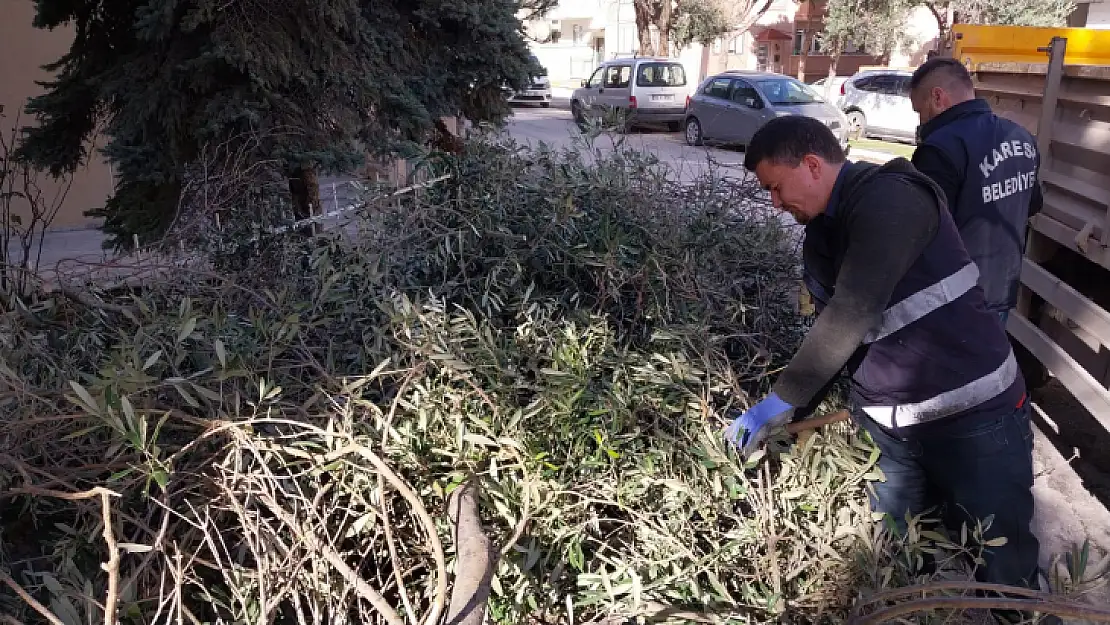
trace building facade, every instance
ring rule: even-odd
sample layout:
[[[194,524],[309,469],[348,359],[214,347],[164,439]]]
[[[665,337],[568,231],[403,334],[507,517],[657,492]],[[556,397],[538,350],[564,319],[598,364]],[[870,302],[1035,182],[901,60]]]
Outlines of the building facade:
[[[1106,0],[1079,0],[1075,10],[1069,19],[1068,26],[1073,27],[1084,27],[1094,29],[1110,29],[1110,3]]]
[[[822,48],[821,37],[826,0],[773,0],[768,9],[747,32],[730,33],[707,46],[694,44],[683,50],[672,50],[672,54],[686,65],[688,74],[699,78],[730,69],[747,69],[771,71],[797,76],[808,82],[827,76],[833,59]],[[587,78],[600,61],[636,53],[639,45],[632,0],[563,0],[550,14],[526,25],[533,52],[548,71],[554,85],[572,87]],[[935,46],[938,29],[935,19],[927,9],[920,7],[914,13],[907,27],[909,37],[905,48],[890,55],[889,64],[897,66],[918,65]],[[882,58],[851,43],[837,60],[836,75],[851,75],[861,67],[882,64]]]

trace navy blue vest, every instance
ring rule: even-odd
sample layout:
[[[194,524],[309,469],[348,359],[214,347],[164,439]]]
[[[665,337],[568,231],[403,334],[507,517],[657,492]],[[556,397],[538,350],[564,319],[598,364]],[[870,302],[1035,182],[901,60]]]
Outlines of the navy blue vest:
[[[853,398],[873,419],[888,427],[912,426],[981,409],[1013,407],[1024,394],[1024,385],[1007,337],[995,315],[986,309],[981,288],[977,286],[978,272],[961,243],[960,236],[948,211],[939,210],[940,225],[934,238],[894,290],[879,327],[875,328],[851,362]],[[877,176],[901,176],[921,186],[922,192],[935,195],[938,208],[944,205],[940,189],[901,158],[881,167],[850,163],[835,211],[807,223],[803,252],[805,282],[820,311],[831,297],[847,244],[844,217],[867,183]]]
[[[940,149],[963,174],[957,205],[949,207],[967,251],[980,270],[980,285],[984,291],[988,309],[997,312],[1008,311],[1016,305],[1018,287],[1030,203],[1037,180],[1038,155],[1034,138],[1018,124],[996,116],[984,100],[978,99],[958,104],[921,127],[922,143]]]

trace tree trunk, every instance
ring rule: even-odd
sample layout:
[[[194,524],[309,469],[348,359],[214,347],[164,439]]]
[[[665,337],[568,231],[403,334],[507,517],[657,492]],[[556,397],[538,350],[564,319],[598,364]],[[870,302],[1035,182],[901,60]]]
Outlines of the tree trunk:
[[[672,7],[672,2],[669,0],[664,0],[659,7],[657,16],[656,25],[659,35],[659,42],[657,54],[668,57],[671,56],[670,41],[671,30],[673,26],[672,21],[673,14]]]
[[[800,43],[801,48],[800,50],[798,67],[797,72],[797,79],[800,81],[805,82],[805,71],[808,54],[808,31],[802,28]]]
[[[654,54],[650,28],[652,24],[654,13],[651,0],[635,0],[634,5],[637,33],[639,41],[638,54],[642,56],[650,56]]]
[[[951,13],[951,5],[945,6],[946,3],[938,7],[936,2],[927,2],[925,4],[932,14],[937,22],[938,28],[937,40],[935,50],[939,52],[944,49],[944,42],[947,31],[948,25],[947,15]],[[942,14],[942,9],[946,12]]]
[[[837,68],[840,57],[842,53],[842,45],[839,39],[833,42],[833,48],[830,52],[830,64],[827,81],[824,88],[825,94],[825,99],[828,103],[833,101],[833,83],[837,73]]]
[[[288,175],[288,185],[292,200],[292,204],[295,220],[300,221],[322,213],[321,206],[318,173],[315,167],[310,166],[293,168]],[[307,233],[315,232],[317,228],[314,226],[303,230]]]

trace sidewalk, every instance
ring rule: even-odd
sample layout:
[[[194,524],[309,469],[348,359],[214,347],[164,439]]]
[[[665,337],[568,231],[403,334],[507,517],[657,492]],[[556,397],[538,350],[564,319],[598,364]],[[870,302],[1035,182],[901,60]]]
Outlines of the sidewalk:
[[[37,259],[31,258],[31,266],[42,279],[49,283],[61,276],[78,280],[101,273],[129,273],[138,266],[151,261],[151,257],[142,251],[130,256],[121,255],[113,250],[103,248],[106,237],[95,225],[85,228],[47,231],[36,244],[31,254],[39,253]],[[320,181],[320,198],[324,214],[333,213],[357,203],[362,193],[350,178],[326,177]],[[18,262],[22,260],[21,250],[11,250],[11,261]],[[41,249],[37,244],[41,242]]]
[[[883,164],[897,157],[897,155],[871,150],[852,147],[849,156],[849,160],[858,160],[870,162],[878,164]]]

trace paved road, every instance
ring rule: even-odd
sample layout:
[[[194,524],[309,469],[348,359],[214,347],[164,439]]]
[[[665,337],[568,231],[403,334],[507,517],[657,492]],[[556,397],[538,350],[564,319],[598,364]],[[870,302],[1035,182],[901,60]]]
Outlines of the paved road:
[[[739,151],[709,147],[689,147],[680,133],[670,133],[660,129],[638,129],[628,134],[604,132],[594,140],[594,145],[604,150],[610,150],[618,141],[631,148],[651,153],[672,167],[684,178],[702,173],[711,167],[716,168],[721,175],[743,176],[743,153]],[[547,109],[527,107],[517,107],[507,126],[508,133],[516,140],[533,145],[544,143],[560,148],[573,146],[585,140],[583,134],[574,123],[569,110],[560,106],[561,102],[557,101],[554,107]]]

